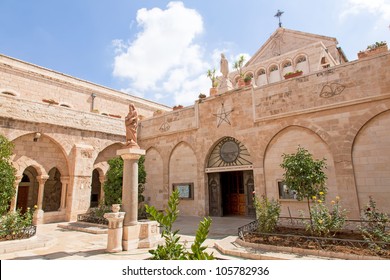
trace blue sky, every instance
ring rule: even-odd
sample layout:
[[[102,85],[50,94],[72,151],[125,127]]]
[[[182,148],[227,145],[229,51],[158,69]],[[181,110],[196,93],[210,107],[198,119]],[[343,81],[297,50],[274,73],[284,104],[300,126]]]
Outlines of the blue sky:
[[[285,28],[318,34],[337,38],[349,60],[356,59],[358,51],[377,41],[390,41],[390,0],[338,0],[316,1],[305,0],[283,1],[248,0],[244,1],[232,0],[193,0],[175,1],[153,0],[33,0],[0,0],[0,53],[98,84],[122,91],[171,106],[179,104],[192,105],[200,92],[208,93],[210,82],[206,76],[207,70],[216,67],[219,73],[219,60],[221,51],[226,54],[231,66],[238,55],[242,54],[253,55],[276,29],[279,23],[274,16],[278,9],[284,11],[281,21]]]

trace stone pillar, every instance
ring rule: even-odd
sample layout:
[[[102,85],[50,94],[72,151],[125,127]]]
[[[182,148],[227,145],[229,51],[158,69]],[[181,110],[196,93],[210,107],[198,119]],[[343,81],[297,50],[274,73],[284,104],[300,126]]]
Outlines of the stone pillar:
[[[113,212],[104,214],[104,217],[109,221],[108,230],[107,248],[106,251],[109,252],[118,252],[122,251],[122,247],[123,225],[123,221],[125,217],[125,212],[119,212],[119,207],[115,208],[115,203],[112,208]]]
[[[231,90],[234,89],[234,88],[231,81],[227,78],[222,78],[222,80],[220,84],[218,89],[218,93],[222,94],[223,93]]]
[[[140,231],[140,227],[138,223],[138,160],[141,155],[145,155],[145,150],[137,148],[126,148],[117,151],[117,155],[119,155],[124,159],[123,176],[122,199],[122,208],[126,215],[124,219],[123,226],[123,250],[128,251],[128,250],[138,248],[139,236]]]
[[[104,201],[105,197],[104,188],[104,184],[106,176],[105,175],[101,175],[100,177],[99,175],[99,180],[101,185],[100,190],[100,192],[99,205],[101,201]]]
[[[35,225],[42,224],[43,222],[43,216],[44,212],[42,209],[43,200],[44,192],[44,186],[49,177],[48,175],[40,175],[42,176],[37,176],[37,180],[39,184],[38,193],[37,208],[34,213],[33,216],[33,224]]]
[[[23,177],[24,176],[16,176],[14,184],[15,191],[15,195],[14,196],[11,200],[10,209],[11,212],[15,212],[16,210],[16,205],[18,193],[18,187]]]
[[[61,199],[60,208],[57,210],[61,211],[65,209],[66,207],[66,197],[68,186],[70,181],[70,177],[68,176],[61,176],[61,185],[62,183],[61,192]]]

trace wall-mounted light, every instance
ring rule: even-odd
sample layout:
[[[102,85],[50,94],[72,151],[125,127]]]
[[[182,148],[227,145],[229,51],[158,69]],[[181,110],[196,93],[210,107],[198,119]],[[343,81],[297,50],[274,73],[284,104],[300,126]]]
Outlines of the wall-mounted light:
[[[34,136],[33,141],[36,142],[37,142],[40,137],[41,137],[41,133],[37,132],[34,134]]]

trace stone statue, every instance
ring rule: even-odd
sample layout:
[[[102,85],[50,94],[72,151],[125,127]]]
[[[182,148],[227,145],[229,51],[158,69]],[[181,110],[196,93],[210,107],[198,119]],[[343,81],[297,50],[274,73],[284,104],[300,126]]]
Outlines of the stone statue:
[[[137,143],[137,138],[138,118],[138,113],[133,103],[132,102],[129,106],[129,112],[125,119],[126,133],[126,145],[129,147],[134,147],[139,148],[139,147]]]
[[[220,70],[221,74],[222,72],[223,78],[227,79],[229,73],[228,62],[223,53],[221,53]]]
[[[223,93],[233,89],[233,87],[232,83],[228,77],[229,73],[229,69],[228,62],[224,54],[222,52],[221,54],[220,67],[220,71],[222,74],[222,78],[219,86],[218,93],[222,94]]]

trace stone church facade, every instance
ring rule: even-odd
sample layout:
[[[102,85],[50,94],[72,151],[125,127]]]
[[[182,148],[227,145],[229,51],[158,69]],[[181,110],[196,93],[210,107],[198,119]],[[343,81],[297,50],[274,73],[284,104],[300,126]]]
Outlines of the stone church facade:
[[[160,209],[165,208],[170,192],[178,188],[183,199],[179,205],[181,214],[202,216],[253,215],[252,192],[281,200],[282,216],[298,216],[298,210],[307,208],[304,203],[297,201],[282,181],[283,171],[280,166],[283,153],[294,153],[299,145],[307,149],[317,158],[326,158],[328,182],[328,201],[340,196],[343,207],[349,209],[349,217],[356,219],[371,195],[380,209],[390,213],[390,73],[390,55],[387,51],[383,53],[348,62],[334,38],[279,28],[252,57],[243,68],[244,75],[252,75],[252,86],[238,87],[238,75],[234,71],[228,75],[234,87],[228,90],[220,88],[218,94],[194,101],[194,105],[173,111],[168,107],[4,56],[0,56],[0,132],[15,144],[13,162],[17,171],[17,195],[12,204],[12,208],[39,206],[37,218],[41,222],[70,221],[97,204],[102,197],[101,186],[108,168],[107,160],[116,156],[116,152],[125,140],[124,119],[130,103],[134,103],[141,117],[138,134],[140,147],[146,150],[145,162],[147,181],[144,194],[148,203]],[[285,74],[298,71],[299,77],[285,79]]]
[[[252,74],[252,86],[236,87],[239,76],[235,72],[228,74],[235,88],[198,101],[192,106],[143,121],[140,133],[141,146],[146,150],[146,164],[148,177],[145,194],[149,203],[163,209],[172,190],[178,188],[183,191],[180,209],[184,215],[209,215],[214,216],[237,215],[253,215],[252,193],[281,200],[282,216],[299,216],[298,210],[307,210],[305,202],[298,202],[283,183],[282,154],[296,152],[298,146],[304,147],[318,159],[326,158],[327,170],[328,203],[339,195],[343,207],[349,209],[349,217],[358,219],[360,211],[368,202],[369,196],[373,197],[381,209],[390,213],[390,56],[387,52],[348,63],[341,49],[337,47],[337,39],[279,28],[247,63],[243,70],[244,75]],[[285,79],[284,74],[297,71],[302,73],[299,77]]]

